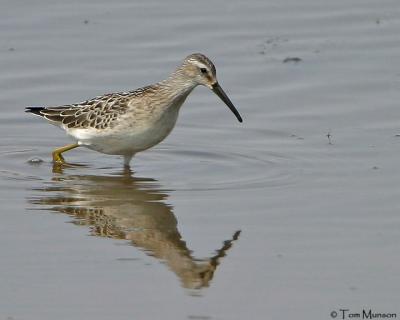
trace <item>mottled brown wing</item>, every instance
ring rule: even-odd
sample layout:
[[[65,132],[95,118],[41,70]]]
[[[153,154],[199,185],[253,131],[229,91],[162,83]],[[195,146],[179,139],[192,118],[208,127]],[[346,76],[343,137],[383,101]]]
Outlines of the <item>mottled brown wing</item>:
[[[118,117],[126,112],[129,100],[129,95],[124,93],[118,94],[109,94],[91,99],[78,104],[74,104],[55,107],[47,107],[40,110],[40,115],[52,122],[71,128],[87,128],[104,129],[114,126]]]

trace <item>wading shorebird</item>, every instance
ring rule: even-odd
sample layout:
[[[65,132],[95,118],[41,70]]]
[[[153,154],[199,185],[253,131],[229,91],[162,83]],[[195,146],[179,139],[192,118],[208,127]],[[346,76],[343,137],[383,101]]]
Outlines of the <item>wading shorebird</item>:
[[[64,129],[68,135],[74,139],[75,143],[56,149],[52,152],[53,162],[61,164],[65,162],[62,153],[80,146],[83,146],[102,153],[114,155],[122,155],[124,159],[124,165],[128,167],[132,158],[136,153],[150,148],[164,140],[174,128],[180,108],[187,97],[196,86],[203,85],[209,88],[220,97],[235,115],[239,122],[243,122],[241,116],[219,84],[216,77],[216,67],[204,54],[194,53],[185,58],[183,62],[167,79],[152,85],[140,88],[132,91],[107,94],[79,103],[52,107],[27,107],[25,111],[43,117],[51,123]]]

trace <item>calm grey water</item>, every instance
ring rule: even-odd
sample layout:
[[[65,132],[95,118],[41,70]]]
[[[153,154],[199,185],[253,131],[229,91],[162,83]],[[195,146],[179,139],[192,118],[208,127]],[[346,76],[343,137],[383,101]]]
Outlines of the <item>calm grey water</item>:
[[[400,314],[399,302],[400,184],[399,64],[400,4],[397,0],[375,0],[197,1],[53,1],[2,0],[0,14],[0,218],[0,319],[216,319],[330,319],[330,312],[345,308],[356,314],[364,308]],[[22,111],[25,105],[55,105],[77,102],[108,92],[128,90],[164,79],[187,54],[200,51],[208,55],[216,63],[220,82],[245,119],[240,125],[222,102],[206,88],[197,88],[184,105],[176,129],[162,144],[134,158],[132,175],[122,172],[121,159],[81,149],[66,154],[69,161],[83,165],[53,172],[50,155],[52,149],[70,142],[60,130]],[[44,161],[33,165],[29,160],[39,158]],[[282,60],[298,57],[300,62]]]

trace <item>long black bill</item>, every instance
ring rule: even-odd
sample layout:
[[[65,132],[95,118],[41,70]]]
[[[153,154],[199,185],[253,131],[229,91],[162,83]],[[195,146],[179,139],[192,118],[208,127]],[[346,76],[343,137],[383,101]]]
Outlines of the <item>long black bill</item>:
[[[234,114],[237,118],[239,122],[242,122],[243,121],[238,111],[228,97],[221,87],[217,81],[212,87],[213,92],[221,98],[221,99],[229,108]]]

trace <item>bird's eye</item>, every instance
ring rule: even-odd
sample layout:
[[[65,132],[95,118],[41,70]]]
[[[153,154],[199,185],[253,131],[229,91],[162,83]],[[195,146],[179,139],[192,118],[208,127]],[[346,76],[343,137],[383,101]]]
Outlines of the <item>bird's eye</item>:
[[[207,73],[207,69],[205,68],[200,68],[201,73],[206,74]]]

